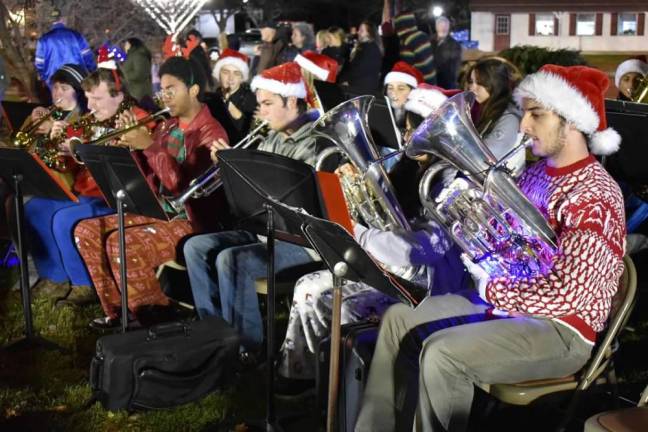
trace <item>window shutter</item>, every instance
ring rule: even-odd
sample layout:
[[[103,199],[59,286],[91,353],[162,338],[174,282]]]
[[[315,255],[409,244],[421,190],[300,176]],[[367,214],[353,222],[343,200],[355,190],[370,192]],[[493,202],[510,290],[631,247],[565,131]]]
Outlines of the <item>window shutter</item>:
[[[613,35],[613,36],[619,34],[617,33],[618,27],[618,13],[612,13],[611,16],[611,21],[610,34]]]
[[[559,21],[557,17],[555,15],[554,17],[554,36],[559,36],[560,34],[559,25]]]
[[[598,13],[596,14],[595,23],[595,35],[599,36],[602,35],[602,13]]]
[[[645,13],[641,12],[642,13],[638,13],[637,33],[637,35],[642,36],[645,34]]]
[[[570,13],[569,20],[570,18],[569,25],[569,35],[572,36],[576,35],[577,14],[573,13]]]
[[[536,18],[535,14],[531,13],[529,15],[529,21],[528,28],[529,36],[535,36],[536,34]]]

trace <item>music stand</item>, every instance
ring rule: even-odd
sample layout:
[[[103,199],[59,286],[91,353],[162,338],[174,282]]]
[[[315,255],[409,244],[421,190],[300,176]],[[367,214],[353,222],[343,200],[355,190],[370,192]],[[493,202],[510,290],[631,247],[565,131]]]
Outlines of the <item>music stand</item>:
[[[63,349],[54,343],[34,334],[31,306],[31,294],[29,285],[27,251],[25,244],[24,217],[24,194],[50,199],[79,201],[38,157],[22,149],[6,148],[0,147],[0,175],[8,186],[12,186],[14,194],[14,201],[17,237],[17,247],[20,260],[20,286],[25,324],[25,337],[9,344],[5,349],[14,350],[38,346],[50,349]]]
[[[2,101],[2,106],[3,116],[7,122],[8,128],[10,132],[20,129],[21,126],[31,114],[34,108],[40,106],[39,104],[24,102]]]
[[[327,210],[320,204],[317,208],[314,201],[296,202],[295,198],[302,196],[310,197],[321,196],[314,171],[304,163],[269,153],[233,150],[218,153],[226,194],[231,202],[236,197],[236,204],[230,207],[235,214],[243,207],[248,207],[256,219],[261,213],[259,209],[263,208],[267,216],[268,258],[268,337],[268,383],[266,429],[274,431],[275,421],[273,397],[274,359],[274,244],[275,232],[279,231],[284,239],[303,245],[305,241],[318,252],[334,276],[334,299],[331,329],[331,359],[329,373],[329,393],[327,430],[331,430],[337,398],[337,383],[339,364],[342,287],[342,279],[365,282],[374,287],[411,305],[417,305],[427,294],[427,289],[419,288],[413,296],[387,276],[358,244],[342,225],[312,215],[326,217]],[[276,166],[283,166],[283,171],[289,173],[300,171],[304,177],[292,187],[290,192],[275,193],[272,189],[283,192],[281,171]],[[274,182],[263,181],[268,174],[272,175]],[[275,225],[275,218],[281,222],[279,226]],[[250,217],[246,214],[241,214],[245,219]]]
[[[117,211],[118,221],[121,302],[121,325],[122,333],[126,332],[128,326],[127,279],[127,270],[125,236],[125,211],[132,213],[165,221],[169,220],[155,193],[150,187],[135,158],[133,153],[126,148],[120,147],[92,145],[80,145],[75,148],[76,152],[89,170],[102,192],[109,206]]]

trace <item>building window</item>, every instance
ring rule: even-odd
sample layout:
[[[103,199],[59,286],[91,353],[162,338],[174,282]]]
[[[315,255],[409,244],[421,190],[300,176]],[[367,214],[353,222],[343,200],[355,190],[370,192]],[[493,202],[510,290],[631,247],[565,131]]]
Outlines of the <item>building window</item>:
[[[506,15],[497,15],[496,17],[495,28],[496,32],[495,30],[496,35],[508,35],[510,32],[510,17]]]
[[[581,36],[591,36],[596,34],[596,14],[592,13],[577,13],[576,31],[576,35]]]
[[[618,13],[617,30],[617,35],[626,35],[631,36],[637,34],[637,27],[638,21],[636,13]]]
[[[556,35],[555,20],[553,14],[535,14],[535,23],[536,35],[545,36],[551,36]]]

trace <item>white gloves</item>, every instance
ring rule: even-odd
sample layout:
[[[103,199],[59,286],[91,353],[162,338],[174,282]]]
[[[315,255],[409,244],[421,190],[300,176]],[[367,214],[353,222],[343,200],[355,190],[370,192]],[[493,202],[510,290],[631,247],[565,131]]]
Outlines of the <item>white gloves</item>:
[[[489,281],[490,277],[486,271],[480,266],[472,262],[472,261],[467,254],[463,253],[461,256],[462,261],[467,270],[471,275],[476,286],[478,290],[480,298],[487,302],[486,293],[486,288]]]

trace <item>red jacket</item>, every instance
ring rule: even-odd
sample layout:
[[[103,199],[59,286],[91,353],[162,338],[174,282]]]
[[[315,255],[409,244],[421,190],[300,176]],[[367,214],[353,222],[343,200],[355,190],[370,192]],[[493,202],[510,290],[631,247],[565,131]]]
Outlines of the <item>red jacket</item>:
[[[228,141],[226,132],[217,120],[212,117],[206,105],[202,105],[201,110],[191,122],[184,127],[184,138],[185,158],[184,162],[179,163],[174,155],[175,151],[169,145],[171,131],[179,126],[179,120],[175,118],[168,119],[159,124],[153,133],[153,144],[142,152],[149,169],[148,176],[149,181],[157,192],[161,184],[167,192],[174,197],[185,191],[191,181],[213,165],[210,155],[210,144],[218,138]],[[185,207],[194,231],[199,232],[216,230],[227,218],[227,211],[224,196],[221,190],[205,198],[188,200]]]

